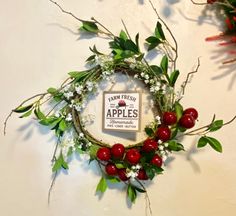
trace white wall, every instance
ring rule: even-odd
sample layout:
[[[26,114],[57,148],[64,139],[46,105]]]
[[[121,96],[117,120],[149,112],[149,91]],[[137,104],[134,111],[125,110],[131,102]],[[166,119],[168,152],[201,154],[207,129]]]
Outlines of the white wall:
[[[100,177],[95,166],[91,167],[81,160],[73,160],[69,173],[60,175],[54,187],[50,208],[47,204],[47,192],[50,184],[51,172],[50,161],[55,141],[52,134],[32,120],[21,120],[14,116],[9,121],[7,136],[0,136],[0,215],[7,216],[66,216],[93,216],[144,215],[145,201],[144,196],[139,196],[135,205],[130,209],[125,200],[125,191],[120,192],[115,188],[106,192],[101,200],[93,194]],[[88,47],[96,43],[99,48],[103,50],[107,48],[106,41],[96,39],[90,40],[80,37],[76,32],[80,24],[70,17],[61,13],[56,7],[47,0],[41,1],[32,0],[16,1],[6,1],[0,0],[1,5],[0,10],[0,71],[1,75],[0,84],[0,93],[1,107],[0,122],[3,122],[8,112],[26,98],[36,93],[45,91],[49,86],[58,86],[66,77],[66,73],[72,70],[83,69],[84,61],[89,55]],[[194,149],[195,138],[187,138],[184,142],[188,151],[185,153],[175,154],[175,158],[163,175],[155,179],[153,183],[148,188],[149,195],[152,202],[153,215],[170,216],[208,216],[235,215],[236,209],[236,171],[235,136],[236,122],[218,132],[214,135],[221,140],[224,148],[224,154],[219,154],[208,148],[198,151]],[[198,56],[201,56],[201,66],[188,89],[184,100],[184,104],[198,108],[200,115],[199,125],[207,124],[215,113],[220,118],[228,120],[235,114],[235,101],[236,83],[232,81],[235,76],[234,67],[222,68],[220,62],[223,58],[219,48],[213,43],[206,44],[203,38],[218,33],[218,27],[205,18],[203,23],[197,21],[203,8],[192,5],[190,1],[163,1],[154,1],[160,13],[167,22],[175,34],[178,41],[180,52],[178,66],[182,73],[181,80],[196,66]],[[126,23],[132,35],[139,31],[143,40],[154,28],[156,17],[147,0],[90,0],[86,1],[70,0],[65,1],[60,0],[60,4],[65,8],[73,12],[81,18],[86,19],[94,16],[116,33],[122,28],[121,17]]]

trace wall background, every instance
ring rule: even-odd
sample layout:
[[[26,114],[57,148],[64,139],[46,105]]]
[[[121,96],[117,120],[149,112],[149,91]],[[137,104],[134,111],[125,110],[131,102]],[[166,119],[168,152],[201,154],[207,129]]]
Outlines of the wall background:
[[[47,193],[50,182],[51,173],[50,162],[54,145],[53,134],[38,125],[32,120],[20,120],[15,116],[9,120],[7,136],[0,135],[0,214],[6,216],[61,216],[68,215],[93,216],[144,215],[145,201],[143,196],[138,197],[136,204],[131,209],[124,199],[125,191],[121,193],[115,189],[107,191],[101,200],[93,194],[99,178],[95,165],[92,170],[82,159],[74,160],[68,174],[61,174],[57,180],[52,195],[51,206],[47,207]],[[58,86],[66,77],[66,73],[72,70],[83,69],[84,61],[89,55],[88,47],[96,43],[99,49],[106,50],[106,41],[96,39],[90,40],[80,37],[77,32],[79,25],[73,18],[63,14],[47,0],[39,1],[32,0],[18,1],[6,1],[0,0],[0,27],[1,38],[0,43],[0,71],[1,75],[0,84],[0,95],[1,105],[0,122],[3,122],[8,112],[24,99],[32,95],[43,91],[50,86]],[[194,148],[195,138],[189,138],[184,141],[188,150],[184,153],[175,154],[173,161],[167,168],[163,176],[156,178],[154,183],[148,187],[149,196],[152,201],[153,215],[170,216],[208,216],[235,215],[236,209],[236,172],[235,135],[236,123],[233,123],[214,135],[223,142],[224,154],[219,154],[208,148],[198,151]],[[200,115],[199,125],[207,124],[211,119],[214,113],[220,118],[230,120],[235,113],[235,97],[236,87],[234,66],[225,68],[219,62],[225,57],[220,54],[220,49],[213,43],[206,44],[204,38],[218,33],[218,26],[207,17],[203,20],[202,15],[203,7],[191,5],[191,1],[163,0],[153,2],[176,36],[179,45],[180,53],[178,64],[183,81],[187,72],[192,71],[197,62],[197,57],[201,56],[201,66],[198,73],[194,78],[183,101],[186,106],[192,106],[198,108]],[[132,35],[140,31],[142,40],[153,31],[156,21],[156,17],[147,0],[113,0],[90,0],[86,1],[70,0],[65,1],[61,0],[58,2],[66,9],[71,11],[81,18],[88,19],[93,15],[117,34],[122,27],[120,19],[123,18]]]

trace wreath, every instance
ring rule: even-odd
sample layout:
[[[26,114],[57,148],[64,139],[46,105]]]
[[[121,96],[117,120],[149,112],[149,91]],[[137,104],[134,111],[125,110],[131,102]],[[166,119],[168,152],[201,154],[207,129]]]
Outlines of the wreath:
[[[80,31],[97,36],[103,34],[109,38],[109,46],[111,51],[108,55],[97,50],[96,45],[90,48],[92,55],[85,61],[90,65],[90,69],[82,71],[74,71],[69,73],[69,78],[64,81],[59,88],[49,88],[47,92],[35,95],[24,101],[11,112],[5,122],[5,134],[7,122],[12,113],[19,113],[21,119],[34,114],[40,124],[47,127],[54,131],[58,141],[55,147],[52,159],[52,170],[54,174],[49,192],[49,197],[56,178],[61,169],[69,169],[69,160],[73,154],[87,154],[90,158],[89,162],[96,162],[101,172],[101,178],[95,191],[105,193],[109,183],[116,183],[123,182],[127,187],[127,197],[134,203],[138,192],[146,193],[145,183],[164,172],[164,162],[172,152],[184,151],[184,146],[181,142],[183,137],[196,135],[199,139],[196,147],[201,148],[208,145],[218,152],[222,152],[221,142],[207,134],[217,131],[223,126],[232,122],[236,117],[225,123],[221,120],[216,120],[215,115],[210,123],[197,129],[193,129],[198,118],[198,112],[194,107],[183,108],[181,101],[185,93],[186,86],[191,76],[196,73],[200,65],[199,60],[195,71],[189,73],[177,92],[175,84],[180,74],[176,66],[178,55],[178,45],[174,36],[167,24],[163,21],[150,0],[152,8],[156,14],[158,19],[153,35],[147,37],[145,42],[147,51],[141,51],[138,34],[132,39],[124,23],[124,28],[117,37],[110,30],[93,17],[90,21],[80,19],[70,12],[66,11],[57,2],[51,1],[64,13],[69,14],[82,23]],[[124,73],[132,79],[137,79],[143,82],[152,96],[158,114],[153,121],[145,127],[146,139],[138,143],[126,146],[120,143],[112,145],[105,143],[98,139],[86,129],[86,122],[81,116],[89,96],[98,90],[98,84],[103,80],[109,80],[115,73]],[[158,49],[162,56],[158,64],[150,64],[144,56],[153,49]],[[121,100],[117,106],[126,106],[126,102]],[[51,108],[47,111],[49,103]]]
[[[223,61],[223,64],[227,64],[234,63],[236,62],[236,56],[235,58],[236,52],[234,48],[234,47],[236,43],[236,1],[234,0],[209,0],[205,3],[199,3],[192,0],[191,0],[194,4],[199,5],[209,5],[209,8],[214,10],[217,15],[217,17],[223,21],[224,23],[224,28],[223,32],[218,35],[212,36],[206,38],[206,41],[222,41],[218,44],[221,46],[228,47],[225,50],[230,57],[227,60]]]

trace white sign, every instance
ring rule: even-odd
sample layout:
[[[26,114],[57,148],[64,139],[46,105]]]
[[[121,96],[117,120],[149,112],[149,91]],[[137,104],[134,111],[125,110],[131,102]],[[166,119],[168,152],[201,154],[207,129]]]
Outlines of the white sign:
[[[104,92],[103,99],[103,129],[106,130],[132,131],[138,131],[140,130],[140,126],[141,102],[141,97],[139,92]]]

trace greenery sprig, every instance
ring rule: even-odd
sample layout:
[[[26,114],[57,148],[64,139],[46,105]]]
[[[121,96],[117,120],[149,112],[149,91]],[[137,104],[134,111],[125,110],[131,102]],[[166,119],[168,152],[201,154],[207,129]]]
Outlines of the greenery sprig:
[[[225,123],[221,120],[213,119],[210,124],[188,131],[194,126],[198,116],[197,110],[193,108],[184,109],[180,102],[185,92],[190,76],[198,71],[200,64],[199,60],[195,71],[189,73],[178,91],[175,90],[175,85],[180,73],[176,66],[178,55],[178,47],[176,39],[168,26],[160,17],[151,1],[151,5],[156,14],[158,19],[153,35],[147,37],[145,41],[148,50],[141,50],[139,38],[139,33],[132,39],[124,23],[124,30],[121,30],[119,35],[115,35],[106,27],[94,18],[89,21],[80,19],[70,12],[64,10],[57,2],[50,0],[64,13],[68,14],[83,24],[79,30],[97,36],[104,34],[109,36],[109,42],[110,52],[106,55],[97,50],[96,46],[90,47],[92,54],[86,61],[92,66],[87,70],[69,72],[69,78],[65,80],[59,88],[50,87],[45,93],[35,95],[24,101],[11,112],[4,123],[4,133],[6,133],[7,122],[13,112],[20,114],[20,118],[25,118],[34,115],[39,123],[54,131],[58,140],[52,158],[52,169],[54,176],[49,192],[49,197],[57,175],[61,169],[69,170],[69,158],[74,154],[88,154],[90,162],[96,162],[101,171],[101,177],[95,192],[104,193],[108,187],[108,183],[118,183],[123,182],[127,187],[127,195],[131,202],[134,203],[138,193],[146,193],[145,182],[164,172],[164,162],[171,153],[185,150],[180,138],[193,135],[199,138],[197,147],[202,148],[208,144],[218,152],[222,152],[222,147],[220,142],[208,134],[216,131],[233,121],[236,117]],[[81,113],[86,107],[88,96],[98,91],[98,84],[103,80],[110,80],[115,73],[123,73],[133,78],[143,82],[153,98],[157,112],[156,118],[145,127],[146,139],[126,147],[122,144],[111,145],[98,139],[86,129],[86,123],[92,119],[81,118]],[[144,56],[153,49],[162,50],[162,58],[158,64],[150,64]],[[172,39],[174,46],[169,41],[166,31]],[[47,110],[47,105],[53,103],[51,109]],[[150,201],[146,194],[149,205]]]

